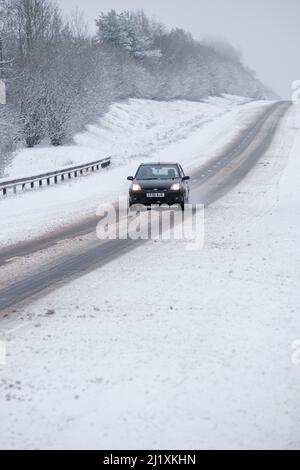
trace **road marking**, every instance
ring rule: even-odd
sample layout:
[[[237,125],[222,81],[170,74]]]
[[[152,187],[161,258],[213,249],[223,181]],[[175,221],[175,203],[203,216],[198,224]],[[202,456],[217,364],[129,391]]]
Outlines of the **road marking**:
[[[66,239],[62,239],[55,242],[55,245],[60,245],[65,243],[66,242],[75,240],[72,238],[64,238]],[[77,238],[76,236],[75,238]]]
[[[6,262],[7,264],[12,262],[15,261],[19,260],[23,258],[22,256],[14,256],[16,257],[12,257],[5,260],[5,264]]]

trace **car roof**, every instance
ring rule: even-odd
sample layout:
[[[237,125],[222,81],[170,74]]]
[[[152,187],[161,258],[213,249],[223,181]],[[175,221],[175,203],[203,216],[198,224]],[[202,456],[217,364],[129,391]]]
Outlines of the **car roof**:
[[[148,163],[143,163],[139,166],[159,165],[157,166],[170,165],[177,165],[178,167],[179,163],[173,162],[150,162]]]

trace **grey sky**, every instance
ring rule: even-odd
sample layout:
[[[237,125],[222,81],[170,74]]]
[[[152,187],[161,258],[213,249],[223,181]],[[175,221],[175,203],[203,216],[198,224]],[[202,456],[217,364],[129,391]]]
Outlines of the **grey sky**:
[[[112,8],[119,10],[143,8],[150,16],[154,16],[169,27],[181,27],[191,32],[197,40],[208,36],[223,37],[242,50],[245,64],[255,70],[259,78],[272,87],[284,98],[290,98],[291,81],[300,78],[300,0],[294,0],[60,0],[59,4],[67,14],[77,5],[84,13],[93,31],[94,29],[94,19],[100,11],[106,11]]]

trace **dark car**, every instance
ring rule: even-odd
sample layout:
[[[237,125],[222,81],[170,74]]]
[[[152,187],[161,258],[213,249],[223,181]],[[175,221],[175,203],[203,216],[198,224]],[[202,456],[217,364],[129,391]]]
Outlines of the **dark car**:
[[[190,190],[188,182],[190,178],[184,174],[183,170],[180,164],[176,163],[154,163],[150,164],[141,164],[138,169],[135,177],[129,176],[128,180],[132,182],[129,192],[129,205],[140,204],[147,206],[165,204],[170,205],[179,204],[183,211],[185,203],[188,203]]]

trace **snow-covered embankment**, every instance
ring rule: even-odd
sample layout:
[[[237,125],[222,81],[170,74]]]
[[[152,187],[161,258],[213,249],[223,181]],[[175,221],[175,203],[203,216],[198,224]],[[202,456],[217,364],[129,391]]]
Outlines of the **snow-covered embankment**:
[[[0,200],[1,219],[5,221],[0,233],[0,246],[36,237],[67,223],[77,221],[88,215],[94,214],[98,203],[113,201],[120,195],[126,193],[128,186],[126,176],[135,172],[140,161],[160,160],[181,162],[187,172],[204,163],[214,156],[242,130],[246,129],[271,103],[251,101],[242,97],[226,96],[222,98],[212,98],[202,103],[185,101],[161,102],[145,100],[131,100],[113,105],[108,113],[97,123],[88,127],[86,131],[76,136],[74,145],[57,148],[42,147],[22,150],[15,158],[6,175],[13,177],[19,177],[98,159],[112,154],[113,165],[111,169],[81,179],[38,191],[31,191]]]

